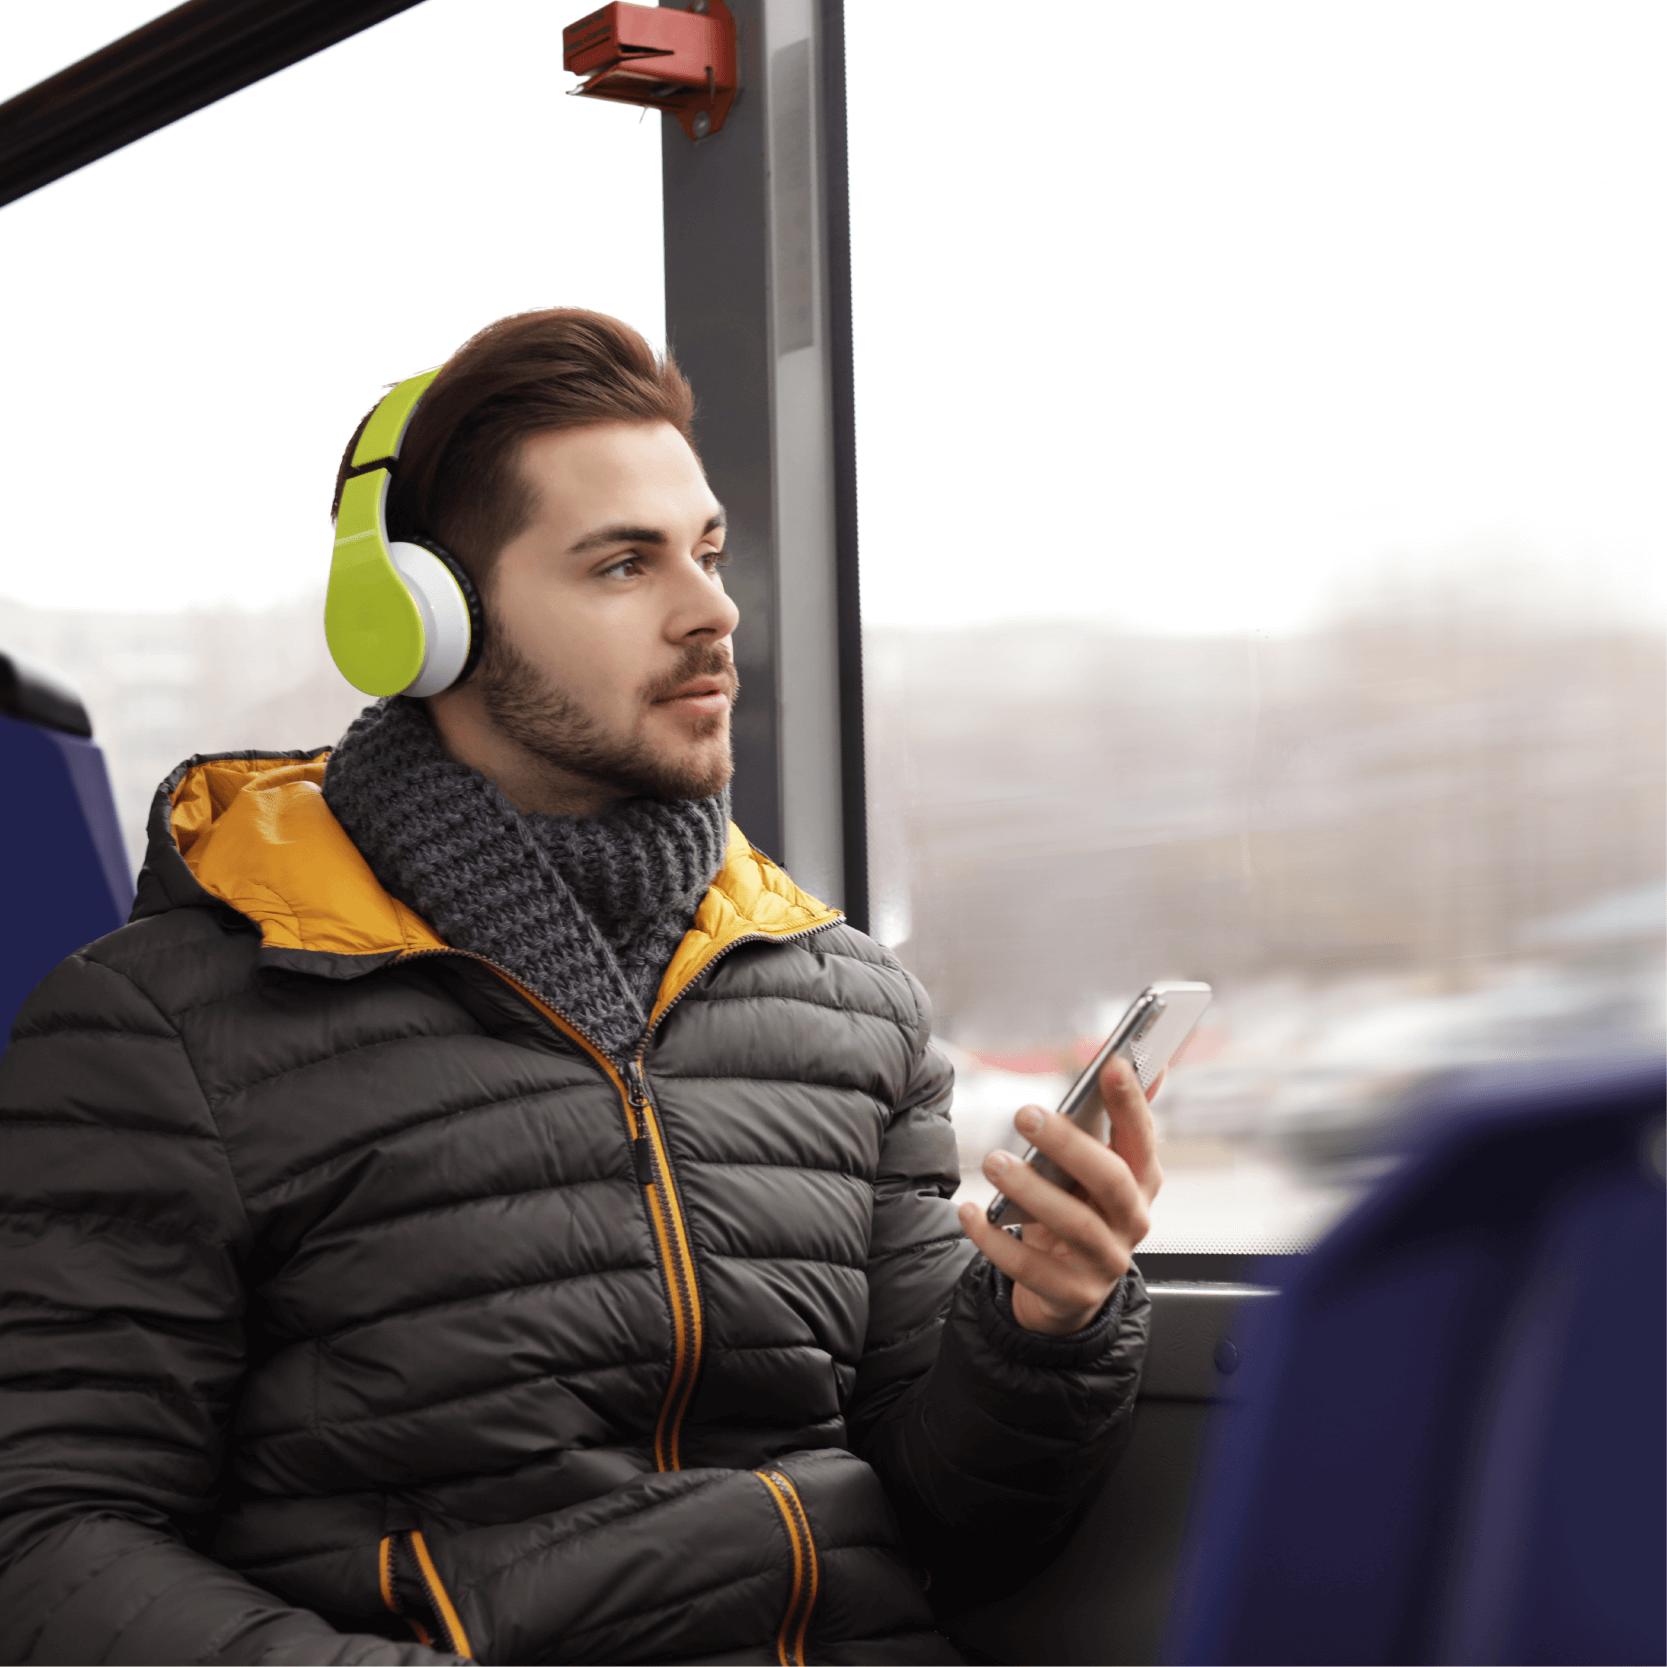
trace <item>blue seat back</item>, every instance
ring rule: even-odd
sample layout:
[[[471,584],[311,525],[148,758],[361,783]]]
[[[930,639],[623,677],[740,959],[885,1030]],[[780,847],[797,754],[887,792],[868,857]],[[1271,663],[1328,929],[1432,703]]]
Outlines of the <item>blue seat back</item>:
[[[1308,1259],[1280,1301],[1267,1304],[1246,1356],[1242,1401],[1218,1413],[1171,1624],[1169,1658],[1188,1663],[1659,1662],[1664,1659],[1667,1355],[1667,1221],[1662,1182],[1663,1065],[1651,1061],[1488,1074],[1453,1086],[1425,1109],[1417,1149]]]
[[[6,814],[0,818],[0,893],[4,925],[0,932],[0,1047],[8,1040],[15,1013],[34,986],[61,958],[122,924],[132,907],[133,884],[102,752],[89,735],[75,699],[56,687],[44,692],[39,674],[22,673],[12,657],[0,657],[0,694],[11,694],[0,709],[0,778],[6,782]]]

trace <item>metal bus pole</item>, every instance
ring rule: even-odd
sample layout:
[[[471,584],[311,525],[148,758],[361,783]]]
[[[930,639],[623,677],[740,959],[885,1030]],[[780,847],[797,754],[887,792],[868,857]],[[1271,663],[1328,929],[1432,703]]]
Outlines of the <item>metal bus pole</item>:
[[[868,915],[842,6],[839,0],[728,0],[737,24],[739,90],[720,131],[694,141],[672,116],[662,116],[666,307],[669,343],[697,393],[697,441],[715,492],[727,508],[733,560],[726,577],[743,616],[735,647],[743,694],[736,714],[735,817],[747,834],[807,887],[866,928]]]

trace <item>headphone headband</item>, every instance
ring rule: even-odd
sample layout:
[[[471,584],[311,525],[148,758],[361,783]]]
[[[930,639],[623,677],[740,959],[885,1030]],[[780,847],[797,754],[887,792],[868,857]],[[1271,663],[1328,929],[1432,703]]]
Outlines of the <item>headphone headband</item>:
[[[384,460],[390,463],[397,459],[409,423],[419,401],[439,373],[439,366],[398,383],[380,402],[365,423],[351,460],[351,468],[360,469]]]

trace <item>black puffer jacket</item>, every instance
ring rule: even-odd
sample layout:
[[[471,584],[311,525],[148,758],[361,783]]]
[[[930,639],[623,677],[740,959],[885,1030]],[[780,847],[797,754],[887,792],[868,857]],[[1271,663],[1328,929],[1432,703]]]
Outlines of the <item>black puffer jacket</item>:
[[[322,760],[234,757],[186,766],[160,795],[134,922],[58,967],[25,1006],[0,1073],[0,1657],[9,1661],[925,1661],[951,1659],[922,1596],[920,1571],[1042,1542],[1068,1520],[1112,1450],[1134,1394],[1147,1312],[1135,1275],[1088,1334],[1052,1341],[1019,1330],[956,1226],[948,1069],[930,1049],[922,994],[891,956],[799,890],[740,837],[665,977],[645,1051],[622,1069],[488,964],[450,950],[377,884],[322,800]]]

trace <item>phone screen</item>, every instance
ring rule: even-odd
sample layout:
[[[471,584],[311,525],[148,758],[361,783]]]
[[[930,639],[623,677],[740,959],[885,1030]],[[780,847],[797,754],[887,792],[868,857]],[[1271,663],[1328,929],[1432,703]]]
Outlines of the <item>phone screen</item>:
[[[1174,981],[1149,985],[1125,1011],[1093,1059],[1067,1091],[1056,1110],[1104,1142],[1109,1134],[1107,1114],[1099,1089],[1099,1074],[1113,1053],[1129,1059],[1143,1088],[1149,1090],[1197,1025],[1213,994],[1209,984]],[[1026,1211],[998,1193],[987,1210],[987,1219],[995,1225],[1017,1225],[1031,1218]],[[1072,1181],[1032,1147],[1023,1159],[1056,1184],[1069,1187]]]

